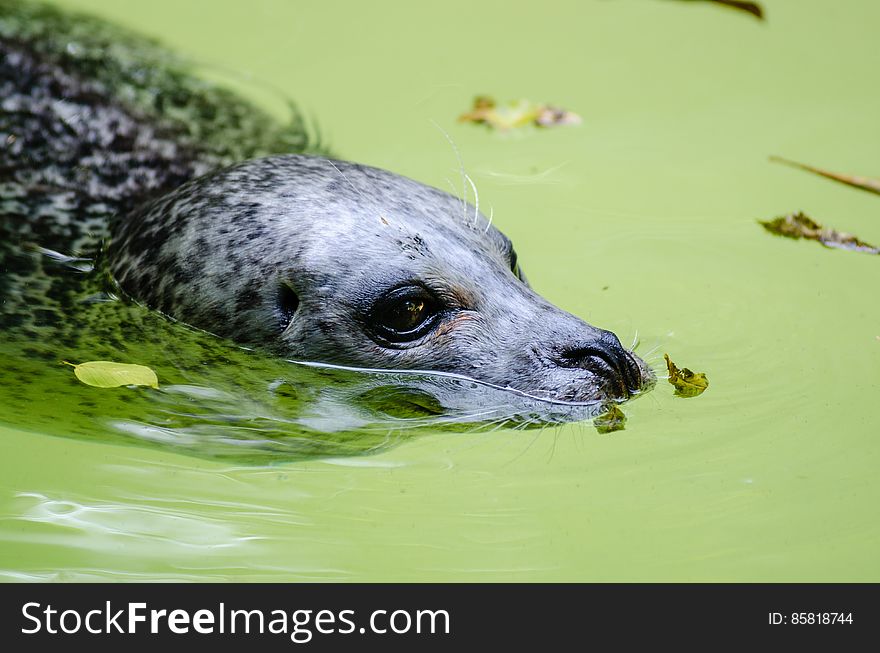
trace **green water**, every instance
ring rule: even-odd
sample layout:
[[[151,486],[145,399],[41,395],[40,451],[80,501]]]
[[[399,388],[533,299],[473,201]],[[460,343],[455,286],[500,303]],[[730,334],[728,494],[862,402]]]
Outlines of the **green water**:
[[[775,153],[847,173],[880,174],[876,36],[880,7],[876,3],[766,0],[767,23],[724,8],[669,0],[608,0],[516,6],[502,2],[388,3],[158,1],[147,3],[75,0],[63,3],[157,36],[200,63],[208,76],[237,81],[270,108],[284,109],[272,86],[297,99],[341,156],[402,173],[443,188],[458,172],[455,154],[432,120],[450,134],[497,225],[513,239],[532,286],[552,301],[631,342],[636,334],[656,368],[661,352],[710,376],[711,388],[696,400],[674,398],[667,383],[627,407],[627,429],[600,437],[588,423],[531,431],[428,434],[374,456],[261,465],[238,465],[154,450],[0,429],[0,572],[5,579],[391,580],[880,580],[877,390],[880,385],[880,258],[770,237],[754,221],[801,209],[819,221],[880,244],[880,198],[766,162]],[[584,116],[579,128],[501,136],[454,121],[477,93],[557,103]]]

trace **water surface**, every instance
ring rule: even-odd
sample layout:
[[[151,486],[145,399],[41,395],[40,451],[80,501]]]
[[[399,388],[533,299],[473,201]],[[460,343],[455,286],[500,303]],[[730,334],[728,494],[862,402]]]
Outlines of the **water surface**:
[[[513,239],[531,284],[551,301],[633,342],[657,365],[662,352],[709,375],[712,387],[696,400],[676,399],[667,383],[627,406],[627,430],[600,437],[588,422],[538,430],[429,431],[368,456],[239,461],[84,437],[49,393],[33,399],[44,426],[21,428],[20,405],[0,407],[0,575],[9,580],[837,580],[878,580],[878,415],[875,402],[880,381],[880,308],[876,302],[879,257],[823,249],[818,244],[775,239],[755,221],[800,209],[824,223],[880,243],[880,198],[767,162],[773,153],[842,171],[880,175],[876,30],[880,9],[874,2],[766,0],[767,23],[721,7],[673,0],[599,0],[514,8],[508,3],[447,2],[430,8],[410,3],[173,2],[119,3],[106,0],[69,0],[62,5],[95,13],[157,37],[197,61],[206,75],[238,86],[281,115],[287,94],[318,119],[325,139],[341,156],[398,172],[445,189],[458,178],[456,156],[434,122],[450,134],[497,225]],[[503,136],[454,121],[478,93],[556,103],[584,116],[581,127]],[[234,368],[213,372],[245,386]]]

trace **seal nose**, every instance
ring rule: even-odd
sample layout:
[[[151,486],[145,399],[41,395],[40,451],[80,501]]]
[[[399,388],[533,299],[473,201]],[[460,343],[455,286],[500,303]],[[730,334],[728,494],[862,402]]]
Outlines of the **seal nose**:
[[[560,364],[565,367],[578,367],[606,377],[619,395],[625,397],[640,390],[642,383],[640,368],[631,355],[624,349],[616,335],[608,331],[601,331],[597,339],[563,350],[560,357]]]

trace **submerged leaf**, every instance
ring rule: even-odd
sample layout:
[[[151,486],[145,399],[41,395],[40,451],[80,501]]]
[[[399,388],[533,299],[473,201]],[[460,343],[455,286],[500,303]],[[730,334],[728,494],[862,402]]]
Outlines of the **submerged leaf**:
[[[880,194],[880,179],[858,176],[842,174],[828,171],[780,157],[771,155],[770,160],[813,173],[835,181],[861,189],[873,193]]]
[[[158,388],[158,379],[156,374],[150,367],[134,364],[126,364],[107,361],[91,361],[76,365],[65,362],[65,364],[73,366],[76,377],[84,384],[101,388],[111,388],[130,385]]]
[[[711,2],[747,12],[759,19],[763,20],[763,12],[762,8],[758,3],[742,0],[700,0]]]
[[[764,228],[775,235],[796,239],[802,238],[815,240],[828,247],[861,252],[875,255],[880,254],[880,249],[864,242],[851,234],[823,227],[801,212],[797,212],[768,221],[759,221]]]
[[[617,404],[613,404],[606,412],[594,418],[593,423],[598,433],[605,434],[625,429],[626,416]]]
[[[503,105],[498,105],[494,99],[488,96],[477,96],[474,100],[473,108],[468,112],[458,117],[459,122],[471,122],[477,124],[484,124],[490,128],[501,131],[505,131],[530,125],[545,127],[580,124],[581,118],[575,113],[553,106],[545,104],[535,104],[527,100],[516,100]]]
[[[679,369],[671,360],[668,354],[664,354],[667,365],[669,375],[668,380],[675,388],[675,395],[683,397],[694,397],[703,393],[708,388],[708,379],[704,373],[696,373],[687,368]]]

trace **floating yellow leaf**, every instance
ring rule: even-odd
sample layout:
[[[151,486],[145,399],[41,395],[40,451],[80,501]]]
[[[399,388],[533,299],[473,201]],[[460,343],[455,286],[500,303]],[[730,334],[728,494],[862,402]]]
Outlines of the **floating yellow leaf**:
[[[477,96],[474,100],[473,108],[468,112],[458,117],[459,122],[470,122],[478,124],[484,124],[489,127],[501,131],[505,131],[530,125],[545,127],[578,124],[582,121],[577,114],[560,108],[545,104],[537,104],[521,99],[500,106],[493,98],[486,96]]]
[[[675,395],[683,397],[694,397],[703,393],[708,388],[708,379],[704,373],[696,373],[687,368],[679,369],[671,360],[668,354],[664,354],[667,365],[669,375],[668,380],[675,388]]]
[[[105,361],[92,361],[75,365],[65,361],[64,363],[73,367],[76,377],[83,383],[94,387],[109,388],[132,385],[158,388],[158,379],[156,374],[150,367],[134,364],[128,364]]]
[[[605,434],[621,430],[625,428],[626,417],[622,410],[614,403],[606,412],[594,418],[593,425],[600,434]]]
[[[796,239],[802,238],[815,240],[828,247],[861,252],[876,255],[880,254],[880,249],[862,241],[853,235],[822,226],[801,212],[797,212],[768,221],[759,221],[764,228],[775,235]]]
[[[850,175],[832,172],[776,156],[771,156],[769,160],[777,162],[822,176],[829,179],[873,193],[880,194],[880,179],[871,178],[862,176]]]

